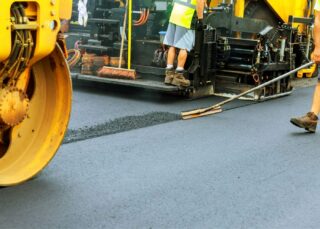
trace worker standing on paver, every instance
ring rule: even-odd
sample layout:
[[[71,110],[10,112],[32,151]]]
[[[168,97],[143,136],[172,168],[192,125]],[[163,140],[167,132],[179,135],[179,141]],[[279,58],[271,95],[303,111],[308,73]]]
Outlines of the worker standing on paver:
[[[318,116],[320,112],[320,73],[319,71],[318,82],[315,89],[311,111],[306,114],[305,116],[291,119],[291,123],[310,132],[315,133],[317,125],[318,117]],[[312,56],[312,60],[318,64],[320,64],[320,0],[317,0],[316,4],[315,5],[315,13],[314,34],[314,41],[315,47]]]
[[[170,46],[169,48],[167,62],[165,82],[167,84],[171,84],[177,86],[186,87],[190,86],[190,81],[184,77],[184,66],[187,60],[188,52],[192,50],[194,46],[195,40],[195,30],[191,28],[191,27],[195,12],[197,12],[197,17],[196,30],[203,30],[203,13],[205,5],[205,0],[175,0],[172,12],[170,18],[168,28],[164,40],[163,44]],[[174,61],[176,53],[176,49],[181,49],[179,50],[177,67],[174,71]]]

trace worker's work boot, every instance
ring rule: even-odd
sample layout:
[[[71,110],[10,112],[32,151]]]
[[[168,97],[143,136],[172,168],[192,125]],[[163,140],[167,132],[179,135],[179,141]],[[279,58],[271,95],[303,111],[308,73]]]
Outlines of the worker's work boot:
[[[289,121],[293,124],[298,127],[303,128],[308,131],[314,133],[316,132],[317,123],[318,117],[312,112],[308,112],[305,116],[294,118],[293,118]]]
[[[183,72],[176,72],[174,75],[174,77],[171,84],[177,86],[182,87],[186,87],[190,86],[190,80],[186,79],[184,76]]]
[[[166,73],[164,74],[166,74],[164,83],[167,84],[171,84],[174,77],[174,69],[166,69]]]

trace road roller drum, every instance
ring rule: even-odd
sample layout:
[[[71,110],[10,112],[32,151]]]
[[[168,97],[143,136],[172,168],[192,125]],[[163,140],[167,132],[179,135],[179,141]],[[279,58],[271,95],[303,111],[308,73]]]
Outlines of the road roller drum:
[[[40,172],[51,160],[61,144],[68,125],[71,107],[72,90],[69,69],[65,59],[64,50],[63,41],[60,30],[60,20],[69,18],[71,11],[71,1],[50,0],[37,0],[23,1],[8,0],[0,2],[0,35],[1,39],[0,48],[0,186],[9,186],[21,183],[31,178]]]

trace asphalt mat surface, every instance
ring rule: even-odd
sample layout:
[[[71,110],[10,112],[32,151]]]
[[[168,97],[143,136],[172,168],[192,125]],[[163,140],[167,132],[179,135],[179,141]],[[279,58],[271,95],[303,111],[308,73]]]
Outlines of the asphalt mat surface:
[[[64,143],[69,143],[101,136],[118,133],[179,120],[181,117],[180,112],[210,106],[227,98],[213,96],[199,99],[188,99],[184,97],[171,95],[148,90],[124,87],[118,87],[95,83],[83,84],[76,81],[74,85],[74,91],[72,115],[68,131],[65,138]],[[224,106],[223,109],[228,110],[249,105],[256,104],[252,101],[237,100]]]
[[[191,100],[186,98],[152,91],[125,87],[117,87],[94,83],[85,85],[77,83],[74,86],[73,104],[72,111],[72,116],[70,121],[69,128],[73,130],[81,128],[84,128],[111,121],[119,118],[133,116],[139,116],[154,112],[158,112],[180,114],[181,111],[210,106],[224,100],[225,98],[215,96],[204,98]],[[229,109],[253,103],[250,101],[236,101],[227,105],[223,108]]]
[[[309,109],[313,88],[298,89],[291,96],[258,104],[231,109],[215,115],[188,121],[179,120],[85,140],[63,145],[50,165],[37,178],[17,187],[0,189],[1,212],[0,216],[1,228],[282,228],[320,228],[320,179],[320,150],[318,149],[319,133],[308,134],[288,123],[291,116],[305,113]],[[107,101],[100,101],[100,105],[95,104],[94,96],[105,97],[120,101],[120,105],[108,105],[110,113],[118,111],[124,116],[154,112],[166,112],[175,113],[186,105],[177,100],[169,103],[170,108],[166,108],[166,102],[146,101],[119,95],[111,96],[100,92],[87,100],[87,106],[99,107]],[[75,105],[72,121],[75,128],[80,128],[84,125],[95,125],[89,118],[91,114],[81,112],[80,106]],[[102,119],[94,121],[100,123],[120,117],[115,114],[104,114],[109,111],[100,109],[101,113],[95,115]],[[82,95],[78,96],[76,91],[74,99],[79,103]],[[211,98],[202,103],[213,103]],[[193,100],[187,105],[193,108]],[[78,126],[78,121],[84,121]]]

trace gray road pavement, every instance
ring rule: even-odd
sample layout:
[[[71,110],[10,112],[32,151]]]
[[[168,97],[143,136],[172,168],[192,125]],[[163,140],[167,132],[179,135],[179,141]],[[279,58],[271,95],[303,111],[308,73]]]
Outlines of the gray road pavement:
[[[295,90],[293,96],[248,106],[242,102],[233,103],[225,112],[209,117],[187,121],[179,120],[85,140],[63,145],[55,158],[45,171],[37,178],[20,186],[0,190],[0,228],[247,228],[320,228],[320,199],[318,195],[320,191],[320,152],[318,148],[319,134],[307,134],[291,125],[288,121],[290,116],[304,113],[309,107],[313,88]],[[90,89],[77,88],[74,98],[74,110],[70,128],[75,129],[110,121],[120,117],[152,112],[178,112],[182,108],[194,107],[194,104],[206,105],[212,103],[213,98],[196,101],[180,101],[173,98],[168,102],[168,97],[145,94],[127,96],[119,92],[114,94],[96,89],[94,94],[86,96]],[[97,108],[96,114],[91,108]]]
[[[187,110],[200,107],[206,107],[224,99],[223,98],[213,97],[191,100],[184,98],[161,93],[156,93],[152,91],[123,87],[118,87],[95,84],[86,85],[75,83],[74,86],[76,89],[74,92],[72,116],[69,127],[71,129],[76,129],[103,123],[113,120],[120,117],[125,117],[135,115],[141,115],[153,112],[164,112],[179,113],[183,110]],[[235,103],[229,104],[224,108],[228,109],[245,105],[252,103],[245,101],[236,101]]]

